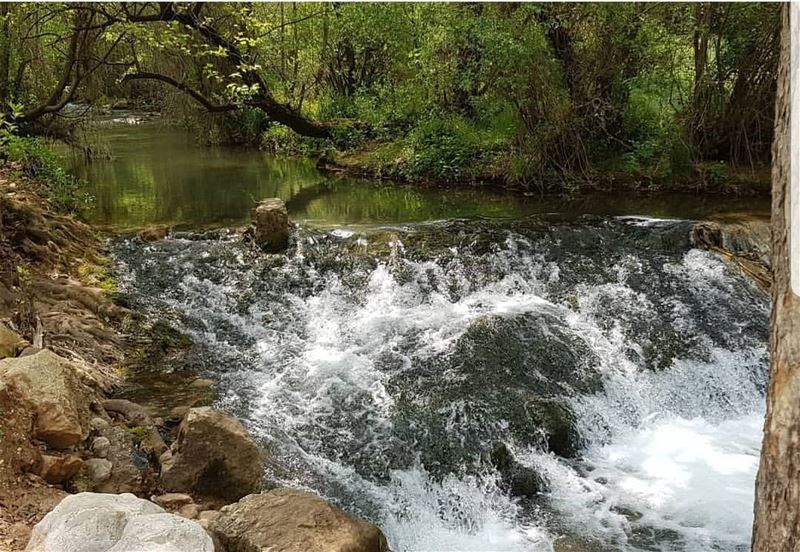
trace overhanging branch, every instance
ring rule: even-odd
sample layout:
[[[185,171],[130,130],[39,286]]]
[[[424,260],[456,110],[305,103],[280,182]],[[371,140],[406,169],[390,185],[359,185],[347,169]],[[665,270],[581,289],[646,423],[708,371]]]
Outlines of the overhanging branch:
[[[216,104],[189,86],[168,76],[157,73],[147,72],[126,73],[121,82],[126,83],[133,80],[154,80],[163,82],[185,93],[190,96],[203,106],[207,110],[211,112],[224,112],[237,110],[238,106],[231,104]]]

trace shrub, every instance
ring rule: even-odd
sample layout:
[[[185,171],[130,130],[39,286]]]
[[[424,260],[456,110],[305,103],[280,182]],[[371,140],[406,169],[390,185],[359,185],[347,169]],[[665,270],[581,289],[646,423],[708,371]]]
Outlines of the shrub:
[[[77,212],[91,202],[92,198],[86,190],[86,182],[72,175],[65,170],[57,157],[41,139],[11,136],[5,145],[7,155],[9,160],[20,163],[24,175],[37,180],[44,184],[49,198],[59,209],[69,212]]]

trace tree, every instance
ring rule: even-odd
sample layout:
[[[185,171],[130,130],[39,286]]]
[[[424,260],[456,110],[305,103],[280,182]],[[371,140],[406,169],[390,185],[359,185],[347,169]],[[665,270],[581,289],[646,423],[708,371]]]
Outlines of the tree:
[[[789,186],[790,145],[789,134],[789,73],[790,69],[789,4],[783,3],[781,15],[781,49],[777,85],[772,177],[772,267],[773,273],[771,331],[770,343],[771,365],[767,399],[767,410],[760,464],[756,483],[755,514],[752,548],[756,552],[793,551],[800,547],[800,299],[790,290],[789,247],[789,225],[790,209]]]

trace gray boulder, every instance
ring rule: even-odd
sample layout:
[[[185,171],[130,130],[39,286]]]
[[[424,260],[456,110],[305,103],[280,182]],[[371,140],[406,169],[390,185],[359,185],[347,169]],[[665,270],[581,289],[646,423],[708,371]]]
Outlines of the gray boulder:
[[[34,527],[26,551],[35,552],[214,552],[212,540],[200,525],[190,520],[167,513],[157,505],[129,494],[118,495],[89,493],[68,496],[63,500]]]
[[[385,537],[377,527],[330,504],[316,495],[295,489],[279,488],[264,494],[249,495],[236,503],[223,507],[219,514],[210,524],[210,529],[228,552],[249,552],[265,550],[288,552],[388,552],[389,548]]]

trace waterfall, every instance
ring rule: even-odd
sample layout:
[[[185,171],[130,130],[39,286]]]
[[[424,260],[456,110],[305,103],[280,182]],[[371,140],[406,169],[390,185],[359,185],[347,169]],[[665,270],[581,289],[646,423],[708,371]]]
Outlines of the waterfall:
[[[114,252],[123,269],[122,288],[155,316],[165,317],[191,336],[203,352],[202,375],[219,381],[220,406],[241,417],[267,450],[266,477],[274,483],[308,488],[375,522],[385,531],[393,550],[557,550],[568,543],[590,550],[746,550],[749,544],[752,491],[759,451],[767,361],[767,296],[712,254],[690,248],[687,222],[584,217],[577,220],[459,221],[374,229],[299,229],[287,256],[258,255],[229,236],[204,239],[176,237],[150,245],[131,239],[117,241]],[[538,474],[543,484],[535,496],[513,496],[491,451],[500,443],[509,449],[519,467]]]

